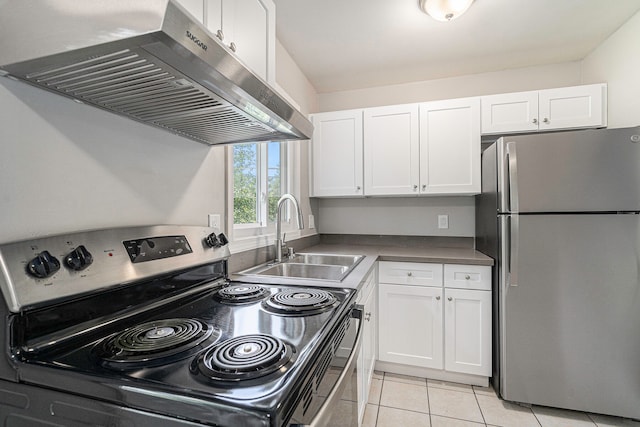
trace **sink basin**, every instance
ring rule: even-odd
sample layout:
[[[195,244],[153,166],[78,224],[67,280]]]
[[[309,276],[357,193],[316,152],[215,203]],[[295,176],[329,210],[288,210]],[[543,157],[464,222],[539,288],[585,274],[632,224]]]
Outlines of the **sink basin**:
[[[343,280],[358,264],[365,256],[361,255],[321,254],[316,253],[300,253],[278,264],[268,263],[242,271],[238,274],[243,275],[247,275],[271,277],[280,277],[332,281],[338,282]]]
[[[346,255],[326,254],[304,253],[299,253],[285,262],[290,263],[314,264],[327,265],[346,266],[348,267],[357,265],[363,257],[362,255]]]
[[[349,269],[345,266],[307,264],[285,263],[280,263],[272,266],[260,272],[259,275],[290,277],[321,280],[341,281],[345,274]]]

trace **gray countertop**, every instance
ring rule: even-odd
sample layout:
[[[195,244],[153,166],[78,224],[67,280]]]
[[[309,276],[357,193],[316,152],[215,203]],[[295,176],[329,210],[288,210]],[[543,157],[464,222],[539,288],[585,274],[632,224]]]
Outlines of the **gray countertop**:
[[[304,248],[301,253],[320,253],[365,255],[365,257],[347,277],[341,282],[334,282],[317,280],[294,278],[245,276],[236,274],[232,275],[232,279],[247,282],[269,284],[293,285],[300,286],[346,288],[358,289],[377,261],[417,262],[480,265],[491,266],[495,263],[493,259],[471,248],[440,248],[436,247],[416,248],[338,244],[321,244]]]

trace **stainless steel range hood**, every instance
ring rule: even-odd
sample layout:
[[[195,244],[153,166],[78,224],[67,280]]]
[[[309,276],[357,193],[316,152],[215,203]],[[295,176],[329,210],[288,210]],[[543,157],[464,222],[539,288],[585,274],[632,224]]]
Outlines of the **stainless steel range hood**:
[[[0,0],[0,73],[10,75],[34,85],[206,144],[306,139],[310,138],[313,128],[309,121],[262,80],[246,68],[231,52],[172,0],[31,0],[9,1]]]

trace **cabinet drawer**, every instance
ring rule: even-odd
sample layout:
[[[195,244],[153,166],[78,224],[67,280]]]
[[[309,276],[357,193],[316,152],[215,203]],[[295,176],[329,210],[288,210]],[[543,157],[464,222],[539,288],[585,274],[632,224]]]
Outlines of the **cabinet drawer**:
[[[363,303],[367,298],[373,289],[375,282],[375,269],[376,268],[372,269],[364,280],[364,283],[358,295],[358,303]]]
[[[444,286],[447,288],[469,289],[478,290],[491,290],[491,266],[466,265],[446,264],[444,267]]]
[[[379,264],[379,282],[384,283],[399,284],[419,286],[442,286],[443,270],[442,264],[402,262],[395,262],[381,261]]]

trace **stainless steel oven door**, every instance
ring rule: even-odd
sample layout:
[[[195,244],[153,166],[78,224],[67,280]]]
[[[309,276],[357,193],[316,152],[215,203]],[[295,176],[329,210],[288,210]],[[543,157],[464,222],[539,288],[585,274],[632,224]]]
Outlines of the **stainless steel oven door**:
[[[362,315],[363,307],[358,305],[352,310],[348,327],[324,374],[316,387],[317,391],[310,400],[303,398],[296,409],[295,414],[290,423],[289,427],[358,427],[358,393],[356,368],[361,346],[363,327]],[[305,415],[300,417],[301,412]]]

